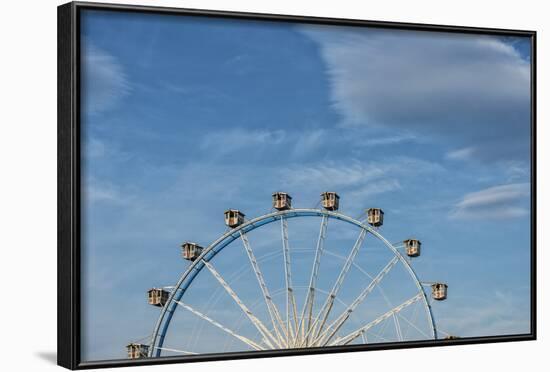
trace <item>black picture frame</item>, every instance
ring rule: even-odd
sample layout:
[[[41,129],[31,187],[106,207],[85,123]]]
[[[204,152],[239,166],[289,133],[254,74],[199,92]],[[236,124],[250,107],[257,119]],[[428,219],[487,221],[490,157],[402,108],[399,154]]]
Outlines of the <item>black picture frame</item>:
[[[144,6],[75,2],[58,6],[58,307],[57,356],[59,365],[71,369],[130,366],[252,358],[391,349],[535,340],[537,327],[536,268],[536,31],[516,30],[406,23],[269,14],[265,14]],[[456,33],[530,37],[532,54],[531,61],[531,218],[531,333],[501,336],[471,337],[455,339],[326,347],[320,348],[205,354],[191,356],[128,360],[114,360],[83,362],[80,357],[80,237],[81,231],[80,222],[81,200],[80,133],[80,12],[89,9],[106,10],[116,12],[134,12],[254,20],[264,20],[332,25],[363,26],[392,29]]]

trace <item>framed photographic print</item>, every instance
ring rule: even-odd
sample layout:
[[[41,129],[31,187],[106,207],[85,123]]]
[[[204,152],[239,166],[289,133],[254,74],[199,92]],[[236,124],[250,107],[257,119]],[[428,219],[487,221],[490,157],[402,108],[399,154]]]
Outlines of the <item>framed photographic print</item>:
[[[535,149],[535,31],[510,30],[73,2],[58,7],[58,364],[71,369],[153,364],[508,341],[532,340],[536,338]]]

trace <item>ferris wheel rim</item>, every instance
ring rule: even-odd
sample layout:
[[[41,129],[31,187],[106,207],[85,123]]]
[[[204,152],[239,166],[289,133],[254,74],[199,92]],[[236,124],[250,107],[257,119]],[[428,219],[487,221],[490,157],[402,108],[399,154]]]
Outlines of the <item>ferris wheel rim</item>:
[[[433,338],[437,340],[437,330],[430,303],[423,286],[417,274],[401,252],[374,228],[363,222],[339,212],[321,209],[303,208],[294,208],[265,214],[244,222],[240,225],[226,232],[204,249],[197,259],[190,264],[180,277],[170,294],[167,303],[162,308],[154,329],[149,346],[148,357],[159,357],[163,348],[164,339],[173,315],[183,295],[198,274],[205,266],[204,261],[208,262],[212,259],[226,247],[236,240],[240,238],[242,233],[247,233],[260,227],[280,220],[284,218],[307,217],[326,217],[349,223],[372,234],[384,244],[399,260],[409,273],[416,285],[429,319],[429,324]]]

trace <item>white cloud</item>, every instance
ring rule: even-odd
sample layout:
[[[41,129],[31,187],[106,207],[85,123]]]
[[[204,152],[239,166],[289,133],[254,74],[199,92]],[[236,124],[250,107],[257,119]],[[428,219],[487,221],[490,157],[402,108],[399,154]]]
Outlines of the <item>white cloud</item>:
[[[348,197],[352,200],[359,200],[364,199],[373,195],[380,194],[401,189],[401,185],[398,179],[384,179],[372,182],[357,189],[349,193],[346,197]]]
[[[105,51],[87,42],[83,42],[82,69],[83,74],[82,85],[82,96],[85,112],[95,114],[103,112],[112,108],[126,95],[131,91],[131,87],[123,67],[116,58]]]
[[[524,296],[518,296],[518,293],[497,291],[493,293],[485,291],[482,297],[471,299],[461,299],[461,301],[454,301],[453,306],[449,306],[438,314],[438,327],[446,333],[464,337],[506,335],[528,333],[530,329],[530,316],[528,302],[523,301],[528,290],[525,291]]]
[[[444,168],[437,164],[418,159],[405,157],[396,157],[380,161],[370,161],[364,162],[357,160],[346,162],[322,162],[306,166],[292,166],[282,172],[280,176],[283,187],[293,190],[305,189],[311,191],[312,187],[320,191],[332,190],[338,192],[341,196],[345,195],[346,200],[354,200],[349,208],[353,208],[372,196],[399,190],[402,188],[400,180],[443,172]]]
[[[319,164],[307,167],[298,167],[285,170],[285,182],[290,185],[299,185],[311,183],[321,187],[325,187],[329,185],[333,187],[348,187],[360,184],[366,183],[373,179],[382,177],[387,174],[387,169],[384,169],[375,163],[362,163],[356,162],[350,165],[342,163],[336,163],[330,162],[325,164]]]
[[[326,143],[327,136],[329,136],[328,132],[322,129],[313,130],[307,131],[302,132],[296,140],[294,147],[293,154],[299,156],[305,155],[319,148],[322,144]]]
[[[499,219],[511,218],[525,216],[529,214],[529,210],[524,205],[530,194],[530,183],[516,183],[506,185],[496,186],[467,194],[455,205],[455,209],[451,213],[451,218],[462,219],[482,218]]]
[[[115,165],[127,162],[133,158],[133,155],[129,152],[122,150],[120,144],[114,141],[88,134],[86,139],[82,144],[82,148],[81,148],[83,157],[95,161],[102,162],[99,167],[103,170],[113,168]]]
[[[319,129],[305,130],[294,134],[291,140],[295,142],[292,154],[298,156],[302,156],[311,154],[325,146],[343,146],[347,148],[361,149],[379,146],[388,146],[411,142],[420,143],[425,141],[412,134],[406,132],[398,133],[394,130],[392,134],[385,134],[377,133],[373,130],[360,128],[337,128],[333,129]]]
[[[91,177],[82,188],[82,194],[87,203],[106,203],[119,205],[128,203],[131,198],[128,194],[121,191],[121,188],[109,182],[103,182]]]
[[[213,132],[207,133],[203,138],[200,144],[201,149],[212,151],[223,154],[233,152],[237,149],[254,146],[265,145],[276,145],[280,144],[285,140],[286,134],[284,130],[269,130],[263,129],[253,130],[249,130],[242,128],[235,128],[230,130]]]
[[[289,184],[305,182],[319,184],[329,183],[335,186],[346,186],[369,182],[376,179],[391,175],[402,175],[412,173],[419,175],[423,173],[439,172],[445,170],[439,164],[415,158],[407,157],[395,157],[389,158],[384,161],[370,161],[364,162],[357,160],[342,163],[330,162],[323,162],[310,166],[302,166],[285,170],[285,178]]]
[[[463,148],[456,150],[451,151],[446,154],[446,158],[453,160],[467,160],[471,158],[475,151],[474,148],[470,147],[465,147],[467,148]]]
[[[522,162],[515,161],[511,161],[503,164],[504,170],[509,182],[513,182],[519,180],[525,180],[530,174],[530,170],[529,165]]]
[[[381,30],[358,30],[354,28],[336,27],[330,29],[308,26],[301,29],[319,44],[322,56],[327,66],[326,72],[330,83],[333,107],[343,115],[343,125],[356,126],[382,127],[399,131],[406,130],[422,136],[436,136],[448,138],[468,146],[476,145],[476,155],[482,159],[495,159],[500,157],[515,158],[528,155],[530,108],[530,66],[513,47],[497,38],[488,36]]]
[[[403,134],[399,135],[389,136],[383,137],[362,139],[361,142],[364,146],[377,146],[388,145],[399,144],[399,143],[416,141],[418,140],[416,136],[408,134],[408,135]]]

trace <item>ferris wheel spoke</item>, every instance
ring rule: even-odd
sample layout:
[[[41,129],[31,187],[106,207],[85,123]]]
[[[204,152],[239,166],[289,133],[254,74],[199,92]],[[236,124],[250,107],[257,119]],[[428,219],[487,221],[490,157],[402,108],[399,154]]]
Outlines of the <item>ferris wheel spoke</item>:
[[[266,350],[255,342],[244,336],[238,334],[227,327],[216,321],[206,315],[191,307],[191,306],[180,301],[175,301],[175,303],[182,307],[218,328],[238,339],[251,347],[256,350]]]
[[[390,342],[390,340],[382,336],[378,333],[372,332],[371,330],[370,334],[383,342]],[[368,332],[364,332],[365,336],[367,333]]]
[[[285,339],[286,337],[286,328],[278,310],[272,299],[272,298],[265,282],[265,280],[246,234],[239,230],[239,232],[242,242],[259,285],[273,326],[273,328],[278,340],[278,344],[285,346],[287,346]]]
[[[408,326],[406,330],[405,329],[404,338],[406,339],[411,330],[412,326],[418,330],[418,328],[416,327],[414,327],[414,323],[417,321],[419,312],[419,308],[418,303],[414,308],[411,318],[412,321],[410,321],[404,317],[403,318],[408,324]],[[425,337],[429,338],[429,336],[428,336],[422,332],[421,332]]]
[[[408,326],[407,331],[412,327],[412,328],[416,329],[419,333],[423,335],[424,337],[429,338],[429,337],[425,332],[418,328],[415,324],[405,317],[400,314],[398,314],[399,317],[406,322],[407,322]],[[405,338],[406,338],[407,333],[402,337]]]
[[[400,259],[395,255],[378,274],[374,277],[366,288],[355,299],[342,314],[337,317],[327,328],[325,332],[320,335],[313,343],[315,344],[324,345],[330,341],[330,340],[345,323],[352,313],[367,297],[391,270]]]
[[[399,321],[396,313],[395,312],[392,316],[393,318],[396,331],[396,333],[398,341],[403,341],[402,333],[401,330]]]
[[[368,339],[366,335],[366,332],[364,331],[362,332],[361,333],[361,337],[364,344],[367,344],[368,343]]]
[[[361,333],[366,331],[382,322],[387,319],[393,316],[414,303],[422,299],[422,294],[418,293],[413,297],[394,308],[390,310],[376,319],[370,322],[345,336],[339,338],[334,341],[330,344],[331,346],[336,345],[344,345],[348,344],[354,340],[361,335]]]
[[[203,263],[211,273],[231,297],[244,313],[264,338],[270,348],[275,348],[269,340],[273,341],[280,349],[282,347],[277,340],[266,327],[252,312],[243,302],[236,293],[231,287],[223,278],[219,272],[214,268],[212,264],[204,260],[203,259]]]
[[[366,229],[362,228],[360,233],[351,251],[348,256],[340,273],[330,293],[320,311],[316,321],[308,331],[308,335],[311,334],[315,335],[314,338],[318,338],[322,331],[332,309],[336,298],[346,276],[349,271],[364,240],[367,233]],[[316,328],[316,326],[321,318],[321,322]]]
[[[288,234],[288,222],[285,217],[281,217],[281,235],[283,246],[283,251],[285,275],[285,279],[287,291],[286,317],[287,335],[287,343],[290,347],[291,343],[294,346],[298,340],[298,323],[297,310],[292,281],[292,276],[290,252]],[[294,325],[290,325],[290,318],[292,317]],[[291,316],[291,311],[293,315]]]
[[[187,351],[183,350],[175,349],[171,348],[161,347],[156,346],[155,349],[167,351],[180,353],[188,355],[198,355],[198,353],[194,352]]]
[[[313,305],[315,298],[315,290],[321,258],[324,250],[324,244],[328,221],[328,215],[323,215],[322,219],[315,252],[315,256],[310,277],[309,286],[303,308],[301,313],[300,322],[298,328],[302,335],[302,342],[308,343],[308,341],[305,336],[305,329],[309,330],[311,326]],[[305,322],[306,312],[307,314],[307,325]]]

